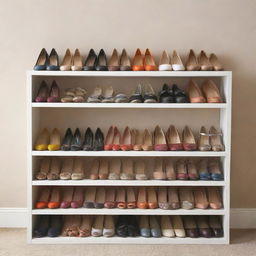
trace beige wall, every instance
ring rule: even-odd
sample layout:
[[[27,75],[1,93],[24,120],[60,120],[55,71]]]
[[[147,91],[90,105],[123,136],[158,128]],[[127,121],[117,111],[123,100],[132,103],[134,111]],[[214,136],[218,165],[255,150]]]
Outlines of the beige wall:
[[[136,47],[151,48],[155,55],[159,55],[162,49],[171,50],[175,48],[179,51],[185,53],[190,47],[197,51],[204,49],[208,52],[216,52],[221,58],[227,69],[233,71],[233,106],[232,159],[232,185],[231,200],[232,207],[256,207],[256,202],[255,198],[256,190],[255,182],[256,178],[255,161],[256,152],[255,147],[256,142],[255,133],[256,122],[255,115],[256,74],[255,69],[256,43],[256,23],[255,19],[256,1],[246,0],[209,0],[205,1],[179,0],[131,0],[127,1],[113,0],[76,0],[72,1],[64,0],[59,1],[39,0],[35,1],[29,0],[21,1],[1,1],[0,10],[0,85],[1,89],[0,116],[1,145],[0,154],[1,158],[0,171],[0,207],[26,207],[26,80],[25,71],[32,68],[39,52],[42,47],[49,49],[54,46],[62,55],[66,47],[73,49],[79,47],[84,55],[92,47],[98,50],[103,47],[109,54],[113,47],[120,49],[126,47],[129,52],[133,54]]]

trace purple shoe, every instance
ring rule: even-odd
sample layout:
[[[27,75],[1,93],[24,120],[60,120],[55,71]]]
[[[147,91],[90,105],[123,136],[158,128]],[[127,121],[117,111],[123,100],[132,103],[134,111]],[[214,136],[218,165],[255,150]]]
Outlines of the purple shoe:
[[[60,91],[58,86],[55,80],[52,83],[50,91],[49,96],[47,99],[47,102],[60,102]]]
[[[45,81],[42,81],[36,97],[35,100],[35,102],[45,102],[47,101],[48,91],[49,91],[48,86]]]

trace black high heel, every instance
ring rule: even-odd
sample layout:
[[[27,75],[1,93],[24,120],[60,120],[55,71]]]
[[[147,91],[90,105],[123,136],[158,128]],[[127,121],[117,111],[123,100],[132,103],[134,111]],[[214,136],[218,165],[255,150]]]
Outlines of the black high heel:
[[[105,53],[103,49],[101,49],[97,58],[96,64],[95,67],[96,65],[96,70],[99,71],[108,71],[107,62],[106,54]]]
[[[94,144],[94,148],[93,146],[94,151],[100,151],[104,150],[104,135],[101,130],[100,128],[97,128],[95,135]]]
[[[41,215],[39,218],[39,219],[33,232],[34,237],[40,238],[46,236],[49,228],[50,217],[47,215]]]
[[[73,139],[73,135],[71,130],[69,127],[66,131],[64,138],[62,143],[61,150],[68,151],[71,149],[71,144]]]
[[[75,131],[71,144],[71,151],[76,151],[81,150],[82,146],[82,141],[81,134],[79,129],[78,127]]]
[[[92,49],[91,49],[87,58],[84,64],[84,71],[92,71],[96,70],[97,55],[96,54],[94,50]]]
[[[49,57],[47,52],[45,48],[43,48],[40,53],[38,58],[34,67],[34,70],[40,71],[42,70],[46,70],[47,64],[48,66]]]
[[[85,135],[83,145],[83,150],[86,151],[92,151],[93,149],[93,134],[92,130],[88,127],[85,133]]]

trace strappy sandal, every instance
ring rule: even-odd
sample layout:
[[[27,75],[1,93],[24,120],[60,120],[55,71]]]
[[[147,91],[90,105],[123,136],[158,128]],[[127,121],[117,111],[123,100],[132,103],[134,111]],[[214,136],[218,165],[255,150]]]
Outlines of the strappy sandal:
[[[85,89],[78,87],[75,89],[75,94],[73,98],[73,102],[79,103],[80,102],[85,102],[85,98],[87,91]]]
[[[129,100],[126,94],[122,93],[120,93],[116,95],[114,99],[114,102],[117,103],[128,103],[129,101]]]
[[[135,91],[131,97],[130,96],[129,102],[132,103],[143,103],[142,90],[142,85],[140,84],[139,83]]]
[[[65,90],[65,96],[61,98],[61,102],[64,103],[69,103],[73,102],[73,98],[75,97],[75,89],[71,88],[69,88]]]
[[[120,179],[123,180],[133,180],[134,178],[133,165],[133,161],[130,159],[126,159],[124,160],[123,161],[122,172],[120,176]]]
[[[113,94],[114,96],[114,91],[112,86],[108,87],[105,91],[104,96],[103,94],[103,98],[101,102],[104,103],[114,103],[114,98]]]
[[[79,232],[79,237],[87,237],[91,235],[92,224],[93,220],[93,216],[91,216],[83,215],[82,218],[80,227],[78,228]]]
[[[40,163],[40,167],[39,171],[36,175],[36,179],[39,180],[44,180],[46,179],[49,172],[50,166],[50,159],[48,158],[43,158]]]
[[[157,97],[151,85],[150,84],[146,84],[145,89],[146,87],[144,95],[144,103],[157,103],[158,99],[157,101]]]
[[[50,180],[58,180],[60,178],[61,164],[60,160],[57,158],[53,158],[50,165],[50,169],[48,174],[47,175],[47,179]]]
[[[90,103],[100,103],[102,100],[102,89],[98,87],[97,86],[94,90],[94,92],[88,97],[87,102]]]
[[[120,179],[121,165],[121,160],[116,158],[115,158],[110,161],[110,172],[108,176],[108,179],[113,180],[118,180]]]
[[[81,225],[81,216],[77,215],[66,215],[64,218],[64,223],[62,231],[62,235],[65,236],[70,236],[75,237],[79,235],[79,228]]]

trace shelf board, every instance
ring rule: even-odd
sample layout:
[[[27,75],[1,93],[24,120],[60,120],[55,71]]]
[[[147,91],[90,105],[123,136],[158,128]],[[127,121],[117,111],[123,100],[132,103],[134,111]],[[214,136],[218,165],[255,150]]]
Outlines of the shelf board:
[[[87,208],[79,208],[73,209],[75,208],[64,209],[58,208],[60,209],[33,209],[32,211],[32,215],[224,215],[226,210],[222,209],[217,210],[209,209],[195,209],[189,210],[179,209],[174,210],[152,209],[119,209],[117,208],[113,209],[101,208],[103,209]]]
[[[171,108],[178,109],[222,109],[227,108],[227,103],[221,103],[217,104],[211,103],[140,103],[142,104],[136,103],[37,103],[33,102],[32,105],[33,108],[94,108],[102,108],[107,109],[105,108],[116,109],[173,109]]]
[[[60,237],[50,238],[46,237],[40,238],[33,238],[31,241],[32,244],[226,244],[228,243],[225,238],[188,238],[190,237],[183,238],[174,237],[176,238],[169,238],[165,237],[157,238],[149,237],[151,238],[137,237],[124,237],[126,238],[120,237],[115,236],[113,237]]]
[[[226,182],[222,181],[205,181],[199,180],[193,181],[189,180],[185,181],[179,180],[169,180],[171,181],[165,180],[120,180],[92,180],[86,179],[84,180],[36,180],[32,181],[32,185],[35,186],[224,186]]]
[[[109,157],[220,157],[228,155],[225,151],[221,152],[209,151],[210,152],[200,151],[32,151],[32,156],[76,156]]]
[[[31,76],[61,76],[66,77],[70,76],[77,77],[218,77],[231,76],[232,72],[230,71],[135,71],[137,72],[131,71],[39,71],[29,70],[31,71],[27,71],[27,74]]]

